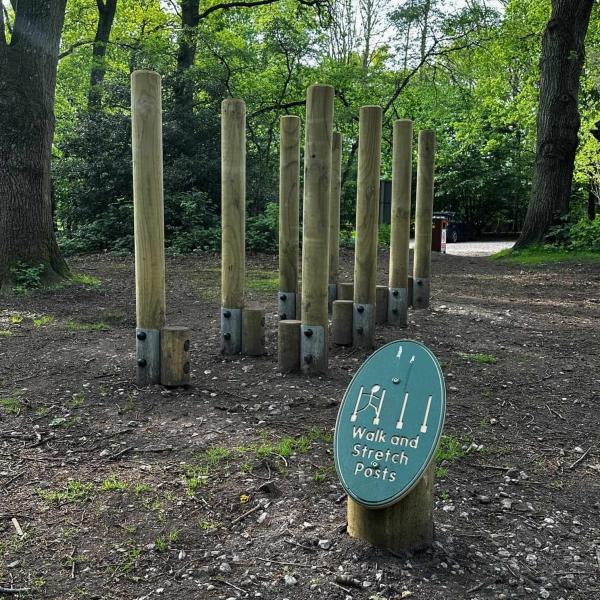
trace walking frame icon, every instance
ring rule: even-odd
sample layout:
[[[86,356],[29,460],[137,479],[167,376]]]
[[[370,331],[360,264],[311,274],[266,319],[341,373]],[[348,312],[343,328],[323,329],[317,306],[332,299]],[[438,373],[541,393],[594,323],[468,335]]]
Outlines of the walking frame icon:
[[[379,384],[375,384],[371,387],[370,392],[365,392],[365,387],[361,385],[356,401],[353,413],[350,418],[350,422],[356,422],[359,413],[371,407],[374,411],[375,415],[372,421],[373,425],[379,425],[381,412],[385,398],[386,390],[382,388]],[[432,402],[432,395],[428,395],[423,421],[419,429],[420,433],[426,433],[428,428],[427,426]],[[409,395],[406,391],[403,399],[402,406],[399,418],[396,424],[396,429],[402,430],[404,426],[404,416],[408,401]],[[360,408],[361,400],[368,395],[368,401],[366,405]],[[376,394],[381,391],[381,396]]]

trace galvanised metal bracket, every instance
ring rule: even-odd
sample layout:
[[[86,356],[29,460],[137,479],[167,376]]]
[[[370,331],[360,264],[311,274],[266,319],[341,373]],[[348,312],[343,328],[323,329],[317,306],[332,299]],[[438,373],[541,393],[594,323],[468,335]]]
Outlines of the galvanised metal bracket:
[[[136,352],[137,374],[137,382],[139,386],[146,386],[152,384],[156,384],[160,382],[160,330],[141,328],[136,328]]]
[[[221,309],[221,354],[239,354],[242,350],[242,309],[224,308]]]

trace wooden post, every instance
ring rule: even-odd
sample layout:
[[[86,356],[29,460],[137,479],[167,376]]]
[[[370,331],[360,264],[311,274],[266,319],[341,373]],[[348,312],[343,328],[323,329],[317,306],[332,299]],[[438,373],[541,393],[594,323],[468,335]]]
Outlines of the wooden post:
[[[165,386],[180,386],[189,385],[191,380],[189,355],[190,347],[190,329],[186,327],[169,326],[161,328],[161,335],[160,339],[161,347],[161,384]]]
[[[337,298],[340,300],[353,300],[354,296],[354,282],[349,282],[347,283],[338,283],[337,294]]]
[[[358,174],[357,191],[355,264],[354,273],[354,297],[353,344],[358,347],[372,348],[374,343],[377,261],[380,172],[381,137],[382,131],[382,109],[378,106],[366,106],[360,108],[359,127]]]
[[[161,79],[159,74],[151,71],[134,71],[131,77],[132,142],[135,251],[136,301],[136,333],[137,383],[141,386],[160,382],[160,330],[165,323],[165,282],[162,129]]]
[[[340,222],[341,182],[342,172],[342,139],[340,133],[334,132],[332,144],[332,177],[330,189],[329,235],[329,296],[328,300],[330,310],[333,301],[337,299],[337,289],[339,265],[339,244]]]
[[[249,356],[261,356],[265,354],[265,310],[262,308],[244,308],[242,312],[242,353]]]
[[[434,172],[435,134],[433,130],[421,130],[419,134],[415,226],[414,270],[413,275],[413,309],[423,309],[429,307],[430,291],[431,250],[432,234],[432,222],[434,191]]]
[[[333,86],[323,85],[314,85],[308,88],[306,107],[306,127],[304,185],[304,202],[302,266],[302,306],[301,367],[304,372],[312,374],[326,373],[328,365],[328,263],[329,202],[331,173],[332,128],[334,91]]]
[[[388,321],[402,326],[407,326],[408,307],[412,302],[412,297],[408,296],[409,249],[410,231],[412,167],[412,148],[413,124],[411,120],[395,120],[393,126],[392,184],[391,228],[390,247],[388,315]]]
[[[221,190],[222,212],[222,262],[221,285],[222,297],[221,320],[222,340],[221,351],[225,354],[236,354],[242,351],[242,318],[241,311],[244,305],[245,267],[245,206],[246,184],[245,103],[239,99],[227,99],[222,102],[221,125]]]
[[[394,551],[413,551],[426,548],[433,542],[433,506],[435,463],[431,464],[420,480],[410,493],[394,505],[381,509],[372,509],[366,508],[349,497],[347,509],[348,523],[348,532],[351,537],[359,538],[378,546]]]
[[[279,341],[278,346],[278,363],[280,372],[283,373],[295,372],[300,370],[301,324],[301,320],[279,320],[279,326],[278,337]]]
[[[352,336],[353,308],[354,304],[352,300],[337,300],[333,302],[332,313],[332,331],[333,343],[337,345],[348,346],[352,345]]]
[[[389,291],[387,286],[381,286],[377,285],[376,288],[375,318],[375,323],[378,325],[387,323],[388,307],[388,299]]]
[[[294,319],[296,315],[299,250],[299,203],[300,149],[300,118],[295,116],[282,116],[280,122],[280,170],[279,193],[279,294],[278,299],[280,319]]]

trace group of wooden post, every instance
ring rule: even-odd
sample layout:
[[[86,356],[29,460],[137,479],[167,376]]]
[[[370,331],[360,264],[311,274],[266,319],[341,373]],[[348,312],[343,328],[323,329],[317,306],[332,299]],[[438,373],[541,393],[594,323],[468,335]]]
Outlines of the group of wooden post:
[[[330,330],[328,313],[332,314],[332,341],[336,344],[369,348],[374,346],[375,325],[387,322],[406,326],[408,307],[425,308],[429,303],[429,288],[435,140],[431,129],[419,132],[414,277],[408,276],[412,161],[412,122],[404,119],[393,123],[391,242],[388,286],[377,286],[378,215],[382,124],[382,107],[368,105],[360,109],[354,283],[338,281],[342,150],[341,134],[333,132],[334,89],[329,85],[314,85],[308,88],[306,106],[302,256],[302,281],[299,285],[300,118],[293,116],[281,117],[279,216],[279,242],[278,359],[281,372],[300,370],[313,374],[327,373]],[[189,382],[189,329],[166,326],[162,159],[161,77],[152,71],[137,71],[132,74],[132,111],[136,277],[138,382],[176,385]],[[245,305],[246,117],[244,101],[228,98],[222,102],[221,129],[222,263],[221,296],[221,351],[226,354],[262,355],[265,350],[265,310]]]
[[[360,109],[354,283],[345,283],[338,281],[342,142],[341,135],[333,131],[333,87],[325,85],[313,85],[308,90],[306,108],[301,294],[298,281],[299,235],[300,131],[300,118],[293,116],[281,117],[280,170],[279,270],[280,274],[278,359],[281,372],[301,370],[308,373],[325,374],[328,363],[329,312],[332,313],[332,340],[334,344],[370,348],[374,346],[375,325],[388,322],[406,327],[408,307],[425,308],[429,305],[435,139],[433,130],[424,130],[419,133],[414,276],[409,278],[409,244],[410,230],[413,126],[411,120],[396,120],[393,127],[391,238],[388,286],[377,286],[378,219],[382,125],[382,108],[377,106],[365,106]]]

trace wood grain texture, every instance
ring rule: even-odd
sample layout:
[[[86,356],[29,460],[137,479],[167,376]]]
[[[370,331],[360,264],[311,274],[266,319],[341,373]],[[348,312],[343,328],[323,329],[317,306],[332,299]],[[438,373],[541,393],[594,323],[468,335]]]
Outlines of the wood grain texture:
[[[242,312],[242,354],[249,356],[261,356],[265,354],[265,310],[262,308],[245,308]]]
[[[338,283],[337,290],[337,300],[353,300],[354,296],[354,282],[346,282],[344,283]]]
[[[338,282],[339,259],[340,208],[341,194],[342,164],[342,137],[340,133],[334,131],[332,143],[332,175],[330,189],[329,237],[329,283],[334,284]]]
[[[295,372],[300,370],[301,324],[301,320],[293,320],[281,320],[278,324],[278,360],[279,372],[284,373]]]
[[[222,215],[222,271],[221,276],[222,306],[229,308],[244,308],[245,268],[245,214],[246,192],[246,165],[245,104],[241,99],[227,99],[222,102],[221,111],[221,193]]]
[[[435,467],[433,463],[426,471],[421,479],[410,493],[397,503],[384,509],[369,509],[362,506],[349,497],[347,510],[348,514],[348,532],[350,536],[367,541],[376,546],[395,551],[411,551],[420,550],[430,546],[433,541],[433,500]]]
[[[353,323],[353,301],[351,300],[337,300],[333,302],[332,309],[332,333],[333,343],[337,345],[349,346],[352,345],[353,335],[352,331]]]
[[[377,270],[378,219],[380,177],[380,166],[382,123],[382,109],[378,106],[365,106],[360,108],[359,127],[359,144],[356,219],[356,235],[354,281],[354,303],[375,305],[375,294]]]
[[[279,192],[279,274],[280,280],[279,289],[283,292],[297,292],[299,253],[299,189],[300,167],[300,137],[301,125],[300,118],[295,116],[282,116],[280,122],[280,169]]]
[[[425,279],[430,277],[431,263],[432,219],[433,209],[434,179],[435,134],[433,130],[423,130],[419,132],[418,153],[417,187],[416,194],[414,266],[413,279]]]
[[[159,74],[151,71],[134,71],[131,76],[133,182],[135,250],[136,300],[137,327],[149,329],[159,329],[164,325],[166,301],[165,294],[164,225],[162,131],[161,79]]]
[[[321,325],[327,332],[328,324],[328,272],[329,204],[331,173],[331,155],[334,89],[327,85],[313,85],[307,90],[304,183],[302,275],[302,294],[301,315],[302,325]]]
[[[160,340],[161,354],[160,364],[161,376],[160,380],[162,385],[169,386],[178,386],[189,385],[191,378],[191,372],[189,359],[190,341],[190,329],[186,327],[171,326],[161,328]]]
[[[389,273],[389,288],[395,288],[406,289],[408,284],[410,224],[411,207],[412,167],[412,153],[413,123],[409,120],[395,120],[393,125],[392,180],[390,252]]]

